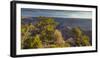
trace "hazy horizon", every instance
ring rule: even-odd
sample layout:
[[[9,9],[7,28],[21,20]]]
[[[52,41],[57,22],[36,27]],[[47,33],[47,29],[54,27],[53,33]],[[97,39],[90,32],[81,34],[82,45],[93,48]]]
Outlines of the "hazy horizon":
[[[41,9],[32,9],[26,8],[22,8],[21,11],[21,16],[32,17],[44,16],[47,17],[52,17],[65,18],[81,18],[85,19],[83,18],[87,19],[91,19],[92,17],[92,12],[90,11],[81,11],[67,10],[55,10]]]

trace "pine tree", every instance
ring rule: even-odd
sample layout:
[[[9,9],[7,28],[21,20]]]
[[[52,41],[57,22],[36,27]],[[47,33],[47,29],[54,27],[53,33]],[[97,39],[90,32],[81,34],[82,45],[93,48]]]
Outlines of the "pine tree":
[[[63,40],[62,34],[59,30],[55,30],[54,34],[56,41],[56,45],[59,47],[64,47],[65,43],[64,38]]]
[[[26,49],[24,48],[30,48],[30,43],[32,38],[33,37],[29,35],[31,35],[31,30],[32,32],[35,28],[34,24],[33,26],[32,23],[29,24],[22,24],[21,27],[21,48],[24,49],[22,48]]]
[[[34,39],[31,43],[31,47],[34,48],[42,48],[43,46],[42,45],[42,41],[40,39],[39,35],[37,35],[32,39]]]
[[[39,33],[40,35],[41,40],[45,46],[48,45],[52,44],[51,43],[54,39],[54,35],[53,35],[56,27],[58,23],[54,21],[54,19],[53,18],[43,17],[41,16],[37,18],[39,19],[37,23],[36,25],[35,23],[35,25],[37,29],[36,31],[38,35]]]
[[[85,46],[90,46],[90,44],[89,37],[85,35],[83,35],[82,38],[82,45]]]
[[[90,46],[90,44],[89,37],[83,33],[79,27],[75,28],[72,29],[74,30],[72,30],[74,34],[75,38],[76,46]]]

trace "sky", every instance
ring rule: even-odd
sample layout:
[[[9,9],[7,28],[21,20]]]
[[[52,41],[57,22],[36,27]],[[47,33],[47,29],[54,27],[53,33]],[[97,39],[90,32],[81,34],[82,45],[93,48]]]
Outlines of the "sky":
[[[84,18],[91,19],[92,17],[92,12],[90,11],[82,11],[68,10],[55,10],[41,9],[32,9],[26,8],[22,8],[21,11],[21,16],[35,17],[42,16],[48,17],[52,17],[65,18]]]

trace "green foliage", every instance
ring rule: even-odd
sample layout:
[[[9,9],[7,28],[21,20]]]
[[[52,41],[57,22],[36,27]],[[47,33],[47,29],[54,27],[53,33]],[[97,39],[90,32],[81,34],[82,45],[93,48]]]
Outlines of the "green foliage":
[[[57,48],[57,45],[54,44],[49,47],[51,48]]]
[[[76,37],[80,37],[82,34],[82,32],[80,28],[78,27],[76,27],[72,29],[72,31]]]
[[[34,39],[31,44],[31,47],[34,48],[42,48],[43,46],[42,45],[42,41],[40,39],[39,35],[37,35],[32,39]]]
[[[78,46],[82,46],[81,42],[82,42],[80,37],[78,38],[76,38],[76,45]]]
[[[30,34],[28,31],[29,31],[29,28],[27,26],[29,25],[26,24],[24,25],[22,25],[21,28],[21,48],[25,48],[26,45],[25,40],[27,40]]]
[[[66,40],[65,45],[67,47],[71,47],[71,43],[70,42]]]
[[[31,47],[32,39],[33,38],[26,38],[28,39],[24,40],[23,44],[22,47],[23,45],[22,49],[24,49],[33,48]]]
[[[27,44],[31,44],[30,43],[32,36],[29,35],[31,35],[31,31],[35,30],[35,26],[33,25],[32,24],[32,23],[28,24],[22,24],[21,27],[21,48],[26,48],[31,47]]]
[[[40,17],[42,16],[38,17],[39,21],[37,21],[37,23],[33,25],[32,23],[26,24],[22,24],[21,27],[21,44],[22,42],[21,47],[24,48],[39,48],[43,47],[42,44],[45,45],[52,44],[50,43],[54,44],[53,39],[54,41],[54,34],[53,36],[56,27],[58,23],[53,20],[55,19],[44,17]],[[34,34],[31,33],[34,32]]]
[[[42,48],[43,47],[42,44],[41,39],[40,41],[39,35],[37,35],[33,38],[31,38],[31,37],[25,40],[24,43],[24,48],[23,46],[24,49],[33,48]]]
[[[83,35],[82,38],[82,45],[85,46],[90,46],[89,37],[85,35]]]
[[[73,30],[68,31],[74,36],[69,38],[70,39],[75,39],[73,40],[68,40],[64,39],[64,38],[61,31],[55,27],[59,26],[57,25],[59,24],[55,21],[54,20],[53,18],[43,17],[41,16],[37,18],[38,20],[35,24],[29,23],[25,24],[21,24],[21,47],[22,49],[37,48],[52,48],[67,47],[72,47],[73,45],[78,46],[90,46],[91,44],[90,45],[90,40],[88,36],[85,34],[83,32],[80,28],[81,27],[76,27],[71,29]]]
[[[40,35],[41,40],[44,42],[47,42],[45,44],[51,43],[49,41],[53,40],[54,38],[54,34],[53,36],[56,26],[57,26],[57,22],[54,21],[54,19],[45,17],[38,17],[39,20],[36,25],[35,23],[36,28],[37,26],[37,31]]]
[[[81,46],[82,45],[81,42],[82,31],[81,30],[79,27],[74,28],[72,29],[73,35],[74,35],[76,40],[75,41],[75,42],[77,46]]]
[[[79,27],[75,28],[72,29],[72,30],[75,36],[76,41],[75,39],[76,45],[77,46],[89,46],[89,44],[90,46],[89,37],[84,34],[83,33]]]

